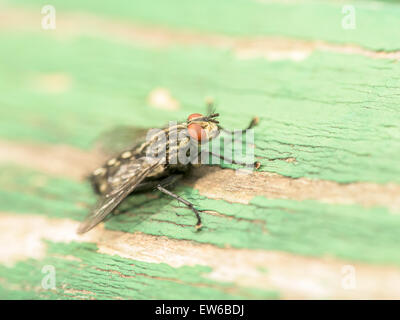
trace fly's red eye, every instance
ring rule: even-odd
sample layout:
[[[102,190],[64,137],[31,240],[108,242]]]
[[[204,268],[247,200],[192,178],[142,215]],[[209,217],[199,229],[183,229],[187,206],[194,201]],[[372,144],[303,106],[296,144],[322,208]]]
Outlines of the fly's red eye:
[[[191,137],[195,140],[199,142],[206,140],[207,135],[206,134],[205,130],[197,123],[190,123],[188,126],[188,132]],[[196,118],[204,117],[203,116],[203,115],[198,113],[194,113],[189,115],[187,120],[190,121]]]
[[[203,117],[203,115],[198,113],[194,113],[189,115],[187,120],[190,121],[195,118]]]
[[[188,132],[191,137],[195,140],[199,142],[201,141],[205,141],[207,137],[205,130],[198,124],[196,123],[192,123],[188,125]]]

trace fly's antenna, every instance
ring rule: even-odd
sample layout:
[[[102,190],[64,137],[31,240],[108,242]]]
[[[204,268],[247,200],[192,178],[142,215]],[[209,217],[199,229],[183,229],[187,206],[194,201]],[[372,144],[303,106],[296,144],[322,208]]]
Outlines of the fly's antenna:
[[[215,100],[211,97],[207,97],[205,100],[206,105],[207,109],[207,115],[210,116],[216,113],[216,107],[214,101]]]
[[[219,121],[215,119],[215,118],[219,116],[219,113],[214,113],[206,116],[202,116],[199,114],[194,114],[196,117],[188,120],[188,123],[208,122],[219,123]],[[197,115],[201,116],[199,117],[197,117]]]
[[[209,114],[206,118],[205,116],[206,120],[206,121],[213,122],[218,124],[219,122],[219,121],[215,119],[215,118],[219,116],[219,113],[211,113],[213,114]]]
[[[219,121],[215,119],[215,118],[219,116],[219,113],[214,113],[212,114],[211,114],[207,116],[202,117],[194,119],[193,118],[193,122],[201,122],[201,121],[217,123],[218,125]]]

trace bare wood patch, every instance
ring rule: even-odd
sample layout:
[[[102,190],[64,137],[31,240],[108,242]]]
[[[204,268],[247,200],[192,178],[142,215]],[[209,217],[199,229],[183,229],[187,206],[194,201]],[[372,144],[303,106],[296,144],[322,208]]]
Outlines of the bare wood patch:
[[[400,208],[400,186],[392,183],[384,184],[379,184],[363,182],[358,183],[340,184],[332,181],[322,180],[314,180],[306,178],[301,178],[295,179],[272,173],[264,172],[254,172],[248,175],[236,174],[235,170],[227,169],[222,169],[218,167],[200,167],[193,171],[192,175],[186,179],[186,183],[199,191],[200,194],[215,199],[221,199],[232,202],[250,203],[248,202],[256,196],[264,196],[267,198],[272,198],[302,200],[312,199],[329,203],[354,204],[360,204],[366,206],[383,206],[388,208],[393,211],[398,211]]]
[[[309,298],[378,299],[400,299],[400,272],[398,268],[385,266],[373,266],[357,263],[352,263],[330,258],[319,258],[303,257],[287,253],[257,250],[220,248],[207,244],[200,244],[185,240],[177,240],[137,233],[133,234],[116,231],[104,230],[102,225],[84,235],[79,236],[75,233],[78,222],[65,219],[50,219],[34,215],[15,215],[3,212],[0,216],[0,262],[10,265],[18,261],[28,258],[40,259],[46,255],[44,239],[57,242],[79,241],[97,243],[98,252],[151,263],[165,263],[173,267],[202,265],[212,267],[212,272],[203,276],[217,281],[234,283],[239,286],[251,287],[270,290],[278,290],[284,298],[292,298],[305,299]],[[356,288],[347,291],[342,285],[343,278],[342,267],[349,264],[353,266],[357,277]]]
[[[179,102],[175,99],[167,89],[163,88],[155,88],[155,89],[151,91],[148,97],[148,103],[152,106],[159,109],[172,110],[177,110],[181,107],[180,106]]]
[[[151,47],[165,47],[177,45],[190,46],[202,45],[216,48],[231,49],[239,59],[249,59],[262,57],[269,60],[287,60],[300,61],[305,59],[314,51],[319,50],[354,55],[359,55],[375,59],[381,59],[400,60],[400,51],[376,51],[349,44],[345,45],[318,41],[310,41],[279,37],[231,37],[220,34],[207,34],[153,26],[149,27],[130,22],[117,21],[110,18],[102,18],[86,13],[58,13],[57,18],[57,29],[52,31],[51,35],[58,37],[75,36],[85,34],[98,35]],[[1,6],[0,15],[0,30],[40,31],[40,14],[26,9]]]
[[[200,194],[215,199],[220,199],[231,202],[247,204],[254,196],[263,196],[273,199],[283,199],[304,200],[311,199],[328,203],[359,204],[366,206],[384,206],[395,212],[400,211],[400,186],[394,183],[378,184],[365,182],[342,184],[325,180],[314,180],[306,178],[295,179],[272,173],[258,171],[250,174],[237,174],[234,170],[217,167],[204,166],[198,168],[194,168],[191,174],[185,178],[184,183],[198,190]],[[105,156],[97,151],[84,151],[69,146],[32,144],[11,142],[0,140],[0,163],[12,162],[53,175],[69,177],[74,179],[81,180],[104,161]]]
[[[2,140],[0,140],[0,163],[6,163],[11,162],[23,166],[29,167],[53,175],[58,175],[70,177],[76,179],[82,179],[92,170],[99,166],[104,159],[98,152],[87,152],[65,145],[55,145],[49,146],[30,143],[25,143],[19,144]]]
[[[33,74],[30,80],[30,86],[36,90],[48,93],[56,94],[60,93],[64,93],[66,91],[71,87],[72,83],[72,79],[68,74],[64,73],[48,73],[46,74]]]

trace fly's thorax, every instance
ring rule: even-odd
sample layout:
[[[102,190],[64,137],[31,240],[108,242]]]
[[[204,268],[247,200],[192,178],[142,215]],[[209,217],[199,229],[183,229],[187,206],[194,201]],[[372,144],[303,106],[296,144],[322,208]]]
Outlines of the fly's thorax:
[[[142,145],[138,147],[137,152],[146,157],[158,159],[163,163],[172,165],[179,164],[185,165],[189,163],[195,163],[199,161],[198,158],[202,145],[206,144],[219,135],[218,121],[214,119],[219,114],[213,114],[209,116],[203,116],[200,114],[193,114],[189,116],[187,121],[179,123],[170,121],[167,127],[160,129],[150,129],[147,133],[146,141]]]
[[[186,165],[195,161],[198,156],[200,148],[200,143],[191,137],[190,133],[188,131],[187,122],[182,123],[170,123],[169,126],[163,129],[152,129],[148,131],[146,142],[140,147],[141,153],[147,157],[158,159],[163,163],[170,165]],[[214,128],[210,127],[204,127],[211,135]]]
[[[218,126],[216,123],[212,122],[207,122],[204,129],[206,133],[206,142],[208,142],[215,138],[219,135],[220,131]],[[204,143],[203,141],[202,143]]]
[[[176,123],[170,123],[170,125],[163,129],[152,129],[148,131],[146,141],[141,148],[141,153],[147,157],[151,158],[155,158],[160,160],[165,163],[169,163],[170,158],[179,151],[180,148],[188,143],[190,139],[187,134],[187,129],[185,123],[178,124]]]

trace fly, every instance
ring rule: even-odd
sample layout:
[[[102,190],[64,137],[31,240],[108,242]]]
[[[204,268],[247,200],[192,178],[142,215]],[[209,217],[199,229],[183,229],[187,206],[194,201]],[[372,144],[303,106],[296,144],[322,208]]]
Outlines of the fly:
[[[102,221],[130,194],[152,190],[156,189],[185,205],[194,213],[197,219],[196,229],[200,229],[202,224],[199,212],[192,203],[173,193],[168,188],[183,177],[185,173],[189,171],[192,164],[198,160],[204,152],[231,163],[259,169],[260,163],[256,162],[249,164],[228,159],[222,155],[205,150],[201,150],[200,146],[217,137],[221,131],[232,132],[221,127],[217,119],[218,113],[209,112],[207,116],[198,113],[190,114],[186,121],[155,130],[149,130],[146,136],[132,148],[120,152],[118,156],[110,159],[101,167],[94,171],[89,178],[96,193],[100,195],[99,200],[78,229],[78,233],[82,234],[93,228]],[[257,124],[258,119],[254,118],[246,129],[239,131],[244,132]]]

